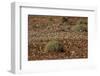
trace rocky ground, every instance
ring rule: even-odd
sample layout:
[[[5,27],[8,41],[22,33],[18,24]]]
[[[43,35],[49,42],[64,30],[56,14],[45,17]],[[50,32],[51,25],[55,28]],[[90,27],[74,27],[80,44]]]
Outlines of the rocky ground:
[[[69,17],[53,16],[35,16],[29,15],[28,18],[28,60],[46,60],[50,59],[48,60],[55,59],[72,59],[87,58],[88,56],[88,32],[85,30],[88,28],[84,28],[86,29],[82,31],[83,30],[77,30],[73,28],[78,25],[87,26],[87,17]],[[46,46],[47,45],[49,41],[51,41],[52,40],[56,40],[63,44],[63,47],[64,51],[62,52],[56,52],[54,51],[50,52],[46,52],[44,51]]]

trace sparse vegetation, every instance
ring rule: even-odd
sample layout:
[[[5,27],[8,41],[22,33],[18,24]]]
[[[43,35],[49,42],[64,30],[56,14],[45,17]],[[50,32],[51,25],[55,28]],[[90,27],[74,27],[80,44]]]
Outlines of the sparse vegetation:
[[[86,58],[88,57],[87,53],[88,55],[88,26],[87,28],[88,24],[88,18],[86,17],[74,17],[70,16],[72,17],[66,16],[49,16],[29,15],[28,18],[28,58],[29,62],[31,60],[40,60],[57,59],[69,59],[82,58]]]

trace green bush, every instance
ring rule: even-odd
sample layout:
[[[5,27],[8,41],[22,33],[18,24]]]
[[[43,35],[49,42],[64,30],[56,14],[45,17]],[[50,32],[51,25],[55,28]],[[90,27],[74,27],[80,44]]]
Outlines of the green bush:
[[[72,30],[76,32],[87,32],[88,30],[87,25],[77,25],[73,27]]]
[[[77,25],[73,27],[73,31],[82,32],[87,32],[88,30],[88,26],[87,28],[88,24],[88,18],[83,17],[85,18],[80,18],[80,20],[78,20]]]
[[[62,45],[59,41],[53,40],[54,41],[49,41],[46,45],[44,50],[46,51],[44,52],[63,52],[64,51],[63,47],[63,43]]]

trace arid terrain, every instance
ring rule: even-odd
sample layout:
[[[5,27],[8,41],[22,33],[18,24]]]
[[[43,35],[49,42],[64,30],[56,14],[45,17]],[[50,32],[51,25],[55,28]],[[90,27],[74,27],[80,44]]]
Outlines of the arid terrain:
[[[75,59],[84,58],[88,58],[88,18],[86,17],[78,17],[62,16],[44,16],[32,15],[28,15],[28,59],[29,61],[34,60],[43,60],[60,59]]]

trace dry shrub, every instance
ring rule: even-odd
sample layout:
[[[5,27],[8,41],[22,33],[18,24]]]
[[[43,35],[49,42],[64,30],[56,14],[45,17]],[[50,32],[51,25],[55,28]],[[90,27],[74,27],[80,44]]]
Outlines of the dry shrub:
[[[64,52],[63,44],[60,42],[56,40],[51,40],[53,41],[49,41],[46,45],[44,50],[46,51],[44,52]]]

